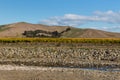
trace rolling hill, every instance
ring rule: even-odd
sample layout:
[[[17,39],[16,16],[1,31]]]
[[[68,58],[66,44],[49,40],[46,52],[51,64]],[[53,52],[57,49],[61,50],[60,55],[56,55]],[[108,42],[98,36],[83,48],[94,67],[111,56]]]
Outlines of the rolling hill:
[[[100,30],[90,29],[82,29],[73,27],[65,26],[50,26],[39,24],[34,24],[23,22],[20,22],[16,23],[4,25],[1,25],[0,28],[0,37],[29,37],[28,34],[29,36],[30,34],[30,38],[32,33],[32,38],[35,34],[35,37],[50,37],[54,36],[54,38],[57,34],[57,37],[68,38],[120,38],[120,33],[108,32]]]

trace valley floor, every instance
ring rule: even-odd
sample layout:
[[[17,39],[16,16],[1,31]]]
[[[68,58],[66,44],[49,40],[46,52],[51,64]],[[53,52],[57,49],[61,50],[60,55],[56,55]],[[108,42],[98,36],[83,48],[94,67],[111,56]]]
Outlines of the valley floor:
[[[97,80],[119,80],[120,78],[120,44],[81,44],[70,44],[50,43],[5,43],[7,44],[0,43],[0,80]],[[101,68],[105,68],[105,70],[101,70]],[[109,68],[110,70],[107,69]]]

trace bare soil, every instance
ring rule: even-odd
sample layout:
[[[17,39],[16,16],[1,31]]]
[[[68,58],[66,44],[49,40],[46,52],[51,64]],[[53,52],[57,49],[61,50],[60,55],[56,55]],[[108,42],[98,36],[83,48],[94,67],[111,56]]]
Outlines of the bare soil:
[[[21,43],[15,44],[17,43],[2,44],[1,42],[0,47],[0,80],[97,80],[120,80],[120,71],[116,71],[110,70],[108,71],[104,70],[84,69],[82,68],[87,67],[96,67],[94,66],[101,67],[99,66],[103,67],[107,66],[108,67],[114,67],[119,70],[120,66],[120,45],[114,44],[102,45],[94,44],[59,44],[59,45],[55,43],[46,44],[44,43]],[[81,68],[76,68],[74,67],[79,66],[79,67],[84,66]],[[71,66],[75,68],[69,68],[71,67]],[[16,65],[18,64],[19,66]],[[56,66],[57,64],[57,68]]]
[[[19,66],[5,65],[1,65],[0,68],[0,80],[97,80],[95,79],[100,80],[119,80],[120,78],[120,72],[105,71],[91,70],[87,70],[72,68],[60,68],[44,67],[34,67],[30,66],[32,67],[24,66]]]

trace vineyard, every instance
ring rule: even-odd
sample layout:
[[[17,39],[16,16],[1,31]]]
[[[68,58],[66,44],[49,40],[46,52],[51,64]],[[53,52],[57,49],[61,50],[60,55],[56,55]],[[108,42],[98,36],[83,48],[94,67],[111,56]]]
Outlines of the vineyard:
[[[118,43],[116,44],[120,43],[120,38],[0,38],[0,42],[3,43],[11,43],[24,42],[53,42],[66,43]]]

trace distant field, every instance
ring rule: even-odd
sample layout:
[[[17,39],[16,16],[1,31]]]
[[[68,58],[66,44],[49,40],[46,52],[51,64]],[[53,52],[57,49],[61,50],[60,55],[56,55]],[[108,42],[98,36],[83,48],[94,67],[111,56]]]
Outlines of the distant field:
[[[120,38],[0,38],[0,42],[1,42],[5,43],[3,42],[8,43],[6,42],[11,43],[24,42],[53,42],[66,43],[117,43],[118,44],[119,43],[120,45]]]

